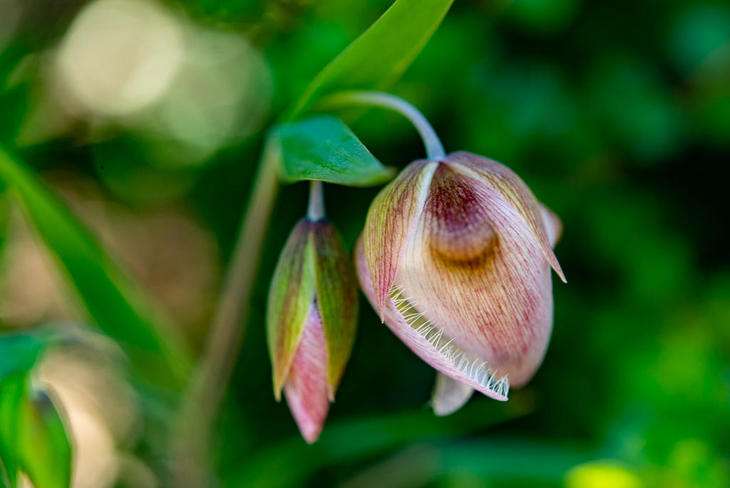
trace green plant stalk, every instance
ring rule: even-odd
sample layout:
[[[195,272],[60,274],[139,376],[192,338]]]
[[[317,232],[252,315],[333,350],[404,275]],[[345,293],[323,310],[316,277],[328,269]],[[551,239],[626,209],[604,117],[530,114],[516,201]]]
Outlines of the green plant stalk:
[[[223,399],[226,385],[228,381],[247,326],[249,306],[260,255],[279,186],[277,160],[270,147],[266,147],[252,187],[252,194],[240,228],[229,268],[203,353],[182,404],[176,428],[172,441],[172,465],[173,487],[196,487],[209,486],[208,469],[211,435],[216,414]]]
[[[376,91],[342,91],[326,97],[317,104],[317,108],[326,110],[331,109],[343,108],[351,106],[367,106],[384,108],[399,113],[410,121],[415,127],[423,141],[428,159],[442,159],[446,154],[442,143],[433,128],[423,114],[411,104],[392,94]]]
[[[308,219],[312,221],[317,221],[323,219],[325,216],[325,209],[323,193],[323,183],[320,181],[311,181],[310,184],[309,198],[307,214]]]

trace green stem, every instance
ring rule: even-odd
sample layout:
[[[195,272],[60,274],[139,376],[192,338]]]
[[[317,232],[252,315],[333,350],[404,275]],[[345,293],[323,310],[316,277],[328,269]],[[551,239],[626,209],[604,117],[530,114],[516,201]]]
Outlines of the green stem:
[[[227,384],[246,329],[248,318],[248,309],[260,254],[279,186],[276,160],[271,150],[267,148],[264,152],[261,164],[252,185],[252,194],[239,231],[233,254],[203,354],[183,401],[172,445],[172,473],[174,487],[195,487],[210,486],[208,476],[210,444],[216,413],[222,401]]]
[[[323,219],[325,216],[325,210],[323,192],[323,185],[321,181],[313,181],[310,182],[310,189],[307,218],[312,221],[317,221]]]
[[[392,94],[375,91],[343,91],[327,97],[318,103],[317,107],[323,109],[329,109],[355,105],[368,106],[376,106],[394,111],[404,116],[414,125],[422,139],[429,159],[440,159],[445,157],[445,149],[433,128],[421,112],[408,102]]]

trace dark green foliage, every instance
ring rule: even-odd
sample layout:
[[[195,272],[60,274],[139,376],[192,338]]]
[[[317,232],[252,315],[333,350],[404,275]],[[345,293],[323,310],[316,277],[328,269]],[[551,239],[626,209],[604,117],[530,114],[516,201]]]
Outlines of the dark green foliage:
[[[720,0],[614,1],[544,0],[456,2],[427,46],[392,89],[426,113],[448,150],[467,150],[500,160],[519,173],[540,200],[561,216],[565,232],[555,251],[571,283],[555,285],[555,327],[545,361],[532,382],[503,405],[478,396],[453,417],[434,418],[426,404],[435,374],[384,328],[368,305],[361,303],[358,336],[320,442],[309,447],[300,438],[285,403],[274,403],[263,325],[269,280],[286,237],[306,210],[306,183],[284,186],[269,229],[246,336],[216,433],[213,456],[222,486],[308,486],[529,487],[562,486],[585,469],[599,482],[610,483],[610,467],[648,486],[723,487],[730,486],[730,212],[726,188],[730,170],[730,6]],[[52,125],[59,108],[37,111],[44,93],[65,102],[39,64],[59,43],[82,2],[67,2],[50,13],[50,1],[24,2],[21,25],[0,49],[0,142],[18,158],[0,157],[0,176],[14,188],[2,190],[2,243],[16,237],[6,232],[7,207],[18,208],[47,247],[66,284],[101,331],[121,344],[130,360],[141,418],[139,433],[118,443],[125,456],[135,456],[165,480],[166,437],[175,413],[161,406],[159,388],[178,390],[190,369],[186,349],[168,341],[165,325],[141,303],[161,301],[159,290],[124,277],[128,272],[55,196],[59,172],[101,188],[96,197],[77,197],[82,208],[109,201],[139,216],[164,206],[189,211],[221,250],[215,269],[225,268],[259,155],[273,122],[295,114],[296,136],[285,167],[290,181],[312,178],[362,186],[386,179],[386,167],[401,167],[425,154],[411,126],[399,116],[373,109],[343,125],[326,117],[315,134],[330,133],[364,164],[359,176],[303,161],[333,161],[325,139],[309,139],[316,98],[340,89],[373,88],[393,81],[432,32],[451,2],[435,1],[397,15],[414,23],[397,35],[370,37],[367,54],[345,56],[321,70],[389,8],[389,0],[314,1],[200,0],[171,2],[194,23],[247,35],[271,69],[274,91],[270,113],[258,130],[192,163],[191,146],[169,139],[160,144],[154,118],[114,118],[104,124],[82,112],[74,112],[65,125]],[[0,430],[22,424],[46,433],[48,450],[6,449],[11,435],[3,430],[0,481],[12,482],[18,468],[32,475],[37,466],[54,467],[59,480],[67,480],[68,443],[58,432],[58,415],[33,393],[28,374],[45,346],[35,335],[0,339]],[[378,189],[326,185],[327,213],[350,250],[360,233],[367,208]],[[58,130],[30,145],[17,138],[33,115]],[[209,312],[188,330],[191,350],[199,348],[209,325]],[[49,316],[31,324],[16,324],[1,311],[2,327],[43,325]],[[212,284],[205,307],[211,308],[218,284]],[[203,117],[173,122],[205,125]]]
[[[13,487],[17,486],[20,471],[28,477],[37,487],[68,488],[71,483],[71,448],[61,415],[54,404],[45,392],[32,384],[31,371],[43,350],[54,342],[57,336],[45,331],[32,335],[0,335],[0,482],[2,486]]]

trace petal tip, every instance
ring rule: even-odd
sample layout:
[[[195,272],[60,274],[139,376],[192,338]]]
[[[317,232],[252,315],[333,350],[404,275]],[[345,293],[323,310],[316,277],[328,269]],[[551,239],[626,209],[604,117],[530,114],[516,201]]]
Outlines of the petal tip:
[[[567,284],[567,279],[562,269],[556,260],[554,265],[552,263],[552,268],[556,273],[563,283]]]
[[[436,382],[432,396],[431,403],[432,408],[436,416],[447,416],[457,411],[467,403],[473,394],[473,388],[465,384],[451,378],[441,373],[438,373]]]
[[[300,430],[303,438],[304,438],[305,442],[310,445],[315,443],[319,438],[321,433],[321,429],[319,430],[314,430],[307,432],[303,430]]]
[[[277,402],[281,402],[282,393],[286,379],[286,375],[278,374],[274,370],[273,379],[273,391],[274,397]]]
[[[309,444],[316,442],[319,438],[324,425],[327,407],[323,412],[310,412],[303,408],[299,408],[293,404],[298,400],[291,401],[288,397],[290,407],[296,424],[304,440]]]

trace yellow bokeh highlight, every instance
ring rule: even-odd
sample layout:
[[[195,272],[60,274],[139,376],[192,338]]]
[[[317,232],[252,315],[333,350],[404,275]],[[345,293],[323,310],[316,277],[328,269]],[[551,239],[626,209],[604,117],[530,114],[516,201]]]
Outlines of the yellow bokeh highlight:
[[[644,485],[635,474],[623,467],[615,463],[605,462],[607,463],[593,463],[582,465],[575,467],[568,472],[565,481],[566,488],[642,488]]]

